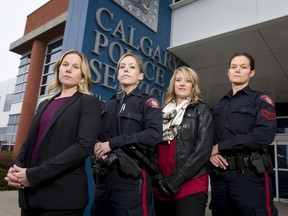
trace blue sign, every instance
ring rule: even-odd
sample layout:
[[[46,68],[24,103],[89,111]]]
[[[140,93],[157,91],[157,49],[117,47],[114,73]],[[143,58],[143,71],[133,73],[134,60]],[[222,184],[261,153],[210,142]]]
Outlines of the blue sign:
[[[80,3],[74,0],[72,1],[74,5],[69,7],[68,15],[74,23],[67,21],[67,26],[71,30],[64,36],[81,38],[82,42],[76,42],[72,39],[69,41],[83,45],[81,49],[87,56],[90,61],[90,65],[93,79],[93,93],[102,99],[107,100],[111,98],[119,88],[119,84],[117,80],[116,66],[119,59],[125,52],[132,52],[141,56],[146,69],[145,73],[145,77],[141,84],[141,90],[152,95],[162,102],[172,74],[175,68],[182,62],[166,50],[170,43],[171,12],[168,1],[159,2],[159,0],[151,1],[145,1],[140,5],[142,1],[114,0],[85,1]],[[88,10],[85,12],[80,13],[84,6]],[[70,48],[74,48],[73,44],[69,44]],[[81,15],[78,20],[74,17]],[[78,31],[83,31],[82,36]]]
[[[125,52],[131,52],[142,57],[145,68],[145,76],[140,85],[142,91],[152,95],[162,103],[174,69],[183,64],[180,60],[168,52],[166,48],[170,46],[171,11],[170,7],[171,1],[149,0],[84,0],[80,1],[76,0],[70,0],[63,42],[63,51],[73,48],[80,50],[85,53],[89,60],[93,82],[93,93],[98,96],[102,100],[109,100],[116,92],[120,88],[117,79],[117,74],[116,67],[119,59]],[[86,160],[89,179],[90,202],[84,214],[89,215],[90,208],[93,201],[94,187],[90,161]]]

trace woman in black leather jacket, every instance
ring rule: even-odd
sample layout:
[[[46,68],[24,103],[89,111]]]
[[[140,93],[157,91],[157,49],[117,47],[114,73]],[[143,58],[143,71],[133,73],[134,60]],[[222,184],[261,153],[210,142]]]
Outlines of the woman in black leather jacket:
[[[157,216],[167,215],[180,216],[190,215],[197,216],[204,216],[207,202],[208,184],[208,176],[206,164],[209,160],[213,144],[213,133],[212,118],[209,107],[202,101],[200,94],[199,79],[195,71],[188,67],[183,66],[176,69],[170,81],[163,107],[163,138],[164,142],[159,145],[158,157],[160,170],[162,175],[154,181],[155,209]]]

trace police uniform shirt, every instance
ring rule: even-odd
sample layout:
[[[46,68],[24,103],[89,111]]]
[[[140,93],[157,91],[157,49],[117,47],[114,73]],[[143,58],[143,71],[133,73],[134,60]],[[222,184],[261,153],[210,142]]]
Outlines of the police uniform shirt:
[[[232,90],[225,95],[218,104],[212,109],[213,118],[215,125],[215,144],[218,144],[219,151],[224,154],[244,153],[262,149],[273,141],[275,136],[277,125],[274,104],[270,97],[262,93],[251,90],[249,86],[239,91],[234,95],[232,95]]]
[[[113,150],[126,145],[136,144],[141,147],[144,148],[154,147],[157,144],[162,141],[162,114],[160,104],[156,99],[151,96],[144,94],[137,88],[124,98],[121,102],[116,99],[116,96],[113,96],[112,99],[105,104],[104,109],[102,113],[102,123],[103,121],[102,135],[105,141],[109,140],[109,144],[111,149]],[[121,131],[119,133],[119,117],[120,119]]]

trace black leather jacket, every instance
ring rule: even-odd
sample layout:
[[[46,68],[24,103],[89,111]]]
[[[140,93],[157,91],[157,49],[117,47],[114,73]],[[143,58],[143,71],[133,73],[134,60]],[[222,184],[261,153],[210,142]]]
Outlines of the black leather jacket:
[[[212,117],[210,109],[206,104],[202,103],[195,104],[189,105],[186,109],[181,125],[176,138],[176,158],[174,171],[166,177],[166,181],[168,186],[172,191],[176,192],[180,190],[184,182],[190,179],[195,178],[207,173],[208,169],[206,165],[209,160],[213,145],[213,141],[214,137]]]

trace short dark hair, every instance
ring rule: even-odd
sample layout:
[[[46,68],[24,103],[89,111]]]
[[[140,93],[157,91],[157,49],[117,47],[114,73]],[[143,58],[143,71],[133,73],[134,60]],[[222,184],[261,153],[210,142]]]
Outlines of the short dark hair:
[[[231,59],[230,58],[229,65],[229,69],[231,65],[231,62],[235,57],[240,56],[244,56],[248,58],[250,62],[250,66],[251,70],[254,70],[255,68],[255,61],[252,55],[249,54],[245,52],[238,52],[240,53],[235,53]]]

